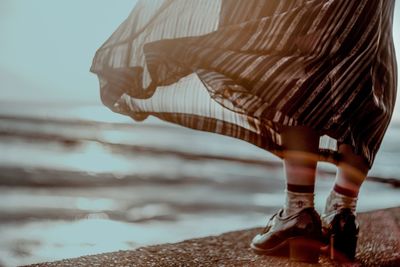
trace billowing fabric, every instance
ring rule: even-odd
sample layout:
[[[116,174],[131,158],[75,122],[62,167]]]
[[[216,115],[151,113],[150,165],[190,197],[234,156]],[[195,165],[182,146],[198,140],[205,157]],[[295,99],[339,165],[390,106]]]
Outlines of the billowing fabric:
[[[314,129],[320,133],[320,160],[337,163],[339,159],[337,149],[338,144],[345,143],[351,145],[356,153],[363,156],[371,167],[393,113],[397,82],[397,70],[392,34],[394,0],[187,0],[143,0],[138,2],[131,14],[96,53],[91,70],[98,75],[100,82],[101,100],[112,110],[130,116],[138,122],[152,115],[166,121],[199,130],[216,133],[244,140],[282,157],[283,153],[280,132],[283,126],[303,125]]]

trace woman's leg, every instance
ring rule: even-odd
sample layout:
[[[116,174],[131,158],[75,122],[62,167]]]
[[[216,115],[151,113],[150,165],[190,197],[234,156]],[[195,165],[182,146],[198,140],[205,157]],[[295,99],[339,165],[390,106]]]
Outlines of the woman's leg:
[[[338,168],[334,186],[329,196],[326,204],[325,213],[342,208],[350,208],[354,213],[356,209],[357,199],[360,188],[366,177],[369,170],[368,165],[362,157],[354,153],[350,145],[344,144],[339,145],[339,152],[341,159],[338,165]]]
[[[314,190],[316,169],[318,158],[318,153],[319,137],[318,133],[311,129],[303,126],[298,126],[294,127],[287,127],[281,132],[282,144],[285,150],[284,153],[284,169],[286,181],[286,199],[284,211],[286,215],[290,215],[308,207],[314,207]]]
[[[338,165],[338,169],[335,184],[327,199],[324,213],[322,217],[323,227],[323,233],[325,242],[328,246],[331,259],[344,260],[353,260],[355,256],[357,242],[359,229],[356,217],[356,209],[357,199],[360,187],[365,179],[369,169],[367,164],[363,158],[355,154],[349,145],[343,144],[338,147],[341,159]]]
[[[291,259],[297,261],[302,261],[317,262],[320,251],[321,223],[320,217],[314,208],[314,193],[315,175],[318,156],[319,135],[311,129],[304,127],[287,127],[281,132],[282,144],[284,148],[284,166],[287,185],[286,190],[286,200],[284,209],[273,215],[262,233],[255,236],[252,241],[251,246],[256,253],[271,255],[282,255],[282,251],[286,251]]]

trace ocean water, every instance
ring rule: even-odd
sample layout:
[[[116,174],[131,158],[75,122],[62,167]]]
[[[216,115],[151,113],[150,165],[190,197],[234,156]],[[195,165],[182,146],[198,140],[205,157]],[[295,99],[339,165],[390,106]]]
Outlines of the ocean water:
[[[255,146],[240,140],[215,134],[197,131],[160,121],[152,117],[146,121],[139,123],[115,114],[99,105],[57,104],[24,104],[2,103],[0,110],[0,266],[14,266],[124,249],[134,249],[140,246],[177,241],[239,229],[262,226],[271,214],[281,207],[284,199],[283,190],[282,165],[279,159]],[[389,129],[370,175],[361,192],[358,210],[363,211],[400,205],[399,191],[400,175],[400,124],[394,122]],[[318,174],[316,202],[317,209],[321,211],[334,177],[334,165],[320,164]]]

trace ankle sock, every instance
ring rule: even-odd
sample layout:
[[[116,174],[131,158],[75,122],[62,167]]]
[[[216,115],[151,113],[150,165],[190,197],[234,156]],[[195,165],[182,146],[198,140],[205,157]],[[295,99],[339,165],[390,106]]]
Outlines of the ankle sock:
[[[332,212],[332,211],[341,209],[345,208],[349,208],[352,212],[356,213],[356,207],[358,198],[357,197],[357,192],[344,188],[336,184],[335,185],[333,189],[334,190],[331,190],[330,194],[327,199],[324,213],[326,214]]]
[[[287,184],[286,193],[286,198],[284,208],[284,215],[287,216],[300,212],[303,208],[314,207],[314,185],[299,185]]]

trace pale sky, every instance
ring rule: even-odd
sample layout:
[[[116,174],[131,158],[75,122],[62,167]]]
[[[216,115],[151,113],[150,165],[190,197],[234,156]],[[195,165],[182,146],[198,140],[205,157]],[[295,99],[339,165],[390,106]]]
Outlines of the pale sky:
[[[0,101],[39,102],[79,102],[100,103],[97,77],[89,72],[91,62],[95,52],[129,14],[137,1],[135,0],[0,0]],[[400,67],[400,4],[397,0],[395,13],[394,33],[398,63]],[[395,116],[400,119],[400,90],[398,90],[398,102]]]
[[[0,0],[0,81],[1,85],[0,100],[24,101],[61,102],[75,101],[100,103],[97,77],[89,71],[94,53],[130,13],[137,0]]]

